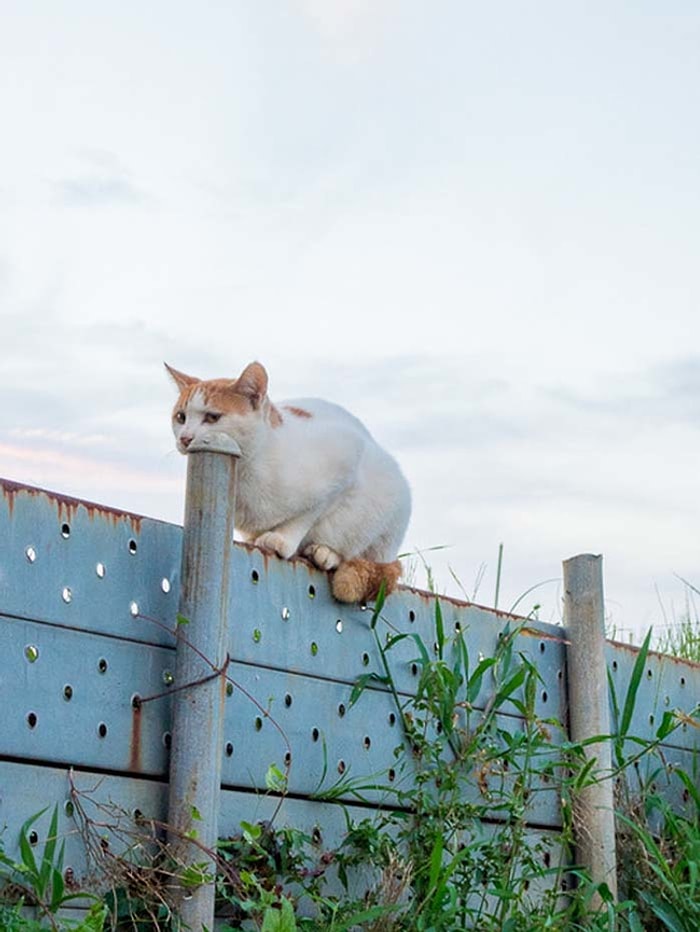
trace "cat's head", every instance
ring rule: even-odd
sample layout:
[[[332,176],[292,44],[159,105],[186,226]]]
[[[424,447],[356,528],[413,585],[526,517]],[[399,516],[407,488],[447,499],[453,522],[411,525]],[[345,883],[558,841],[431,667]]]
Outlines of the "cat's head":
[[[244,454],[255,446],[255,440],[269,418],[271,406],[267,394],[268,378],[265,368],[256,361],[247,366],[238,379],[225,379],[201,380],[183,373],[165,364],[166,369],[180,391],[173,410],[172,423],[177,449],[184,454],[193,441],[213,432],[223,432],[237,440]]]

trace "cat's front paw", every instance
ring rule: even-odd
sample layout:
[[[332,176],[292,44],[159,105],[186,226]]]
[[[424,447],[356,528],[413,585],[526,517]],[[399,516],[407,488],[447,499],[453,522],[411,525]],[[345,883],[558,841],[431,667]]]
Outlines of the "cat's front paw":
[[[342,561],[342,557],[338,553],[328,546],[321,544],[310,544],[304,550],[304,556],[308,557],[319,568],[326,571],[336,569]]]
[[[296,551],[296,547],[291,544],[281,533],[274,531],[269,531],[257,537],[254,541],[254,545],[263,549],[274,553],[284,559],[290,559]]]

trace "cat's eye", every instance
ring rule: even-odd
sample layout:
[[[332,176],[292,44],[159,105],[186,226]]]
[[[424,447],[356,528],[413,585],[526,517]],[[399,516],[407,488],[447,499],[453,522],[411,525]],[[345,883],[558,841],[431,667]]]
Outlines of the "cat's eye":
[[[185,412],[180,410],[175,413],[174,418],[176,422],[180,424],[184,424],[186,420]]]
[[[203,419],[204,423],[211,424],[217,423],[221,419],[221,414],[212,412],[206,412]]]

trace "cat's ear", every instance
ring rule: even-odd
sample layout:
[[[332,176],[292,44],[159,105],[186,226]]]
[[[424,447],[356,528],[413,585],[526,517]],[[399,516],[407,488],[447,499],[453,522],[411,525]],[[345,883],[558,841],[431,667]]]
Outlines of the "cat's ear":
[[[244,370],[235,385],[235,391],[249,398],[254,408],[258,407],[266,395],[268,384],[268,375],[263,365],[257,362],[251,362]]]
[[[194,377],[185,374],[173,368],[166,363],[164,363],[166,370],[181,391],[199,382],[200,380]]]

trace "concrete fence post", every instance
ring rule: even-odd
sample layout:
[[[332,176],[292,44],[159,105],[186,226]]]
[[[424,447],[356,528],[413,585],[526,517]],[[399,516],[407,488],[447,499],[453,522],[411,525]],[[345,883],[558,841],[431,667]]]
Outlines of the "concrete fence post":
[[[168,817],[170,849],[181,868],[209,861],[205,849],[214,850],[217,842],[224,708],[226,685],[228,599],[234,523],[237,444],[225,434],[214,434],[205,440],[193,442],[188,450],[187,478],[179,611],[187,623],[178,625],[175,685],[181,687],[173,696],[173,708]],[[178,916],[182,927],[195,932],[213,928],[215,888],[211,883],[178,891]]]
[[[563,562],[564,598],[564,620],[567,631],[568,704],[571,739],[575,742],[582,742],[599,735],[610,735],[610,715],[605,646],[602,555],[581,554]],[[577,852],[577,863],[588,870],[594,883],[605,882],[615,898],[617,891],[613,779],[603,779],[583,788],[574,802]],[[594,771],[601,775],[612,772],[610,740],[603,740],[585,747],[585,757],[598,759]]]

